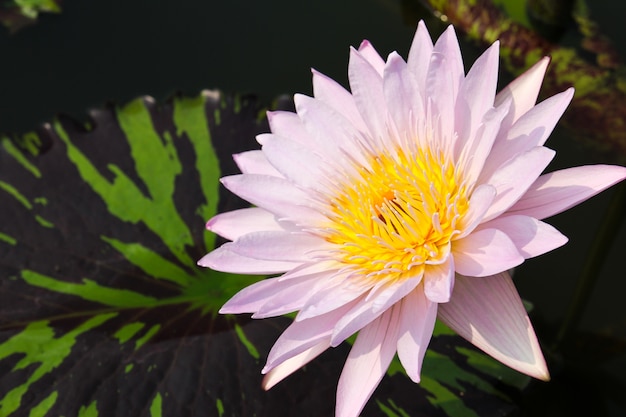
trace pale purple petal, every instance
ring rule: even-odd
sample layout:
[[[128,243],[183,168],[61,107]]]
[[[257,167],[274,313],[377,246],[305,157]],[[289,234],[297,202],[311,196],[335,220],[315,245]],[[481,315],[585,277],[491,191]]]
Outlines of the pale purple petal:
[[[409,72],[407,65],[399,54],[393,52],[389,57],[384,71],[383,86],[383,90],[391,119],[394,121],[398,134],[403,135],[400,139],[407,141],[414,141],[418,131],[417,124],[425,117],[424,112],[424,102],[419,92],[419,88],[415,79]]]
[[[263,145],[262,150],[268,160],[283,176],[297,185],[302,187],[315,189],[320,186],[320,178],[323,175],[321,170],[323,163],[321,159],[309,149],[293,141],[274,135],[267,135],[260,138],[259,142]]]
[[[267,112],[268,120],[272,133],[296,142],[303,146],[306,146],[315,149],[315,143],[305,128],[300,118],[296,113],[285,111],[275,111],[273,112]]]
[[[334,245],[317,236],[303,232],[297,233],[282,231],[261,231],[247,234],[242,236],[237,240],[229,244],[229,250],[243,256],[257,259],[268,260],[300,262],[306,262],[314,259],[327,250],[334,247]]]
[[[302,262],[271,261],[255,259],[240,255],[228,250],[231,243],[226,243],[206,255],[197,262],[199,266],[207,267],[222,272],[252,274],[267,274],[282,273],[290,270],[302,264]]]
[[[452,72],[450,79],[455,85],[454,91],[457,92],[461,81],[465,75],[461,52],[457,37],[453,26],[449,25],[436,42],[433,48],[432,54],[445,56],[447,61],[446,67]]]
[[[441,320],[460,335],[488,354],[512,368],[539,379],[548,380],[549,374],[533,329],[522,303],[511,279],[506,272],[493,276],[478,278],[458,276],[451,301],[447,303],[439,305],[438,316]]]
[[[286,285],[280,283],[277,278],[269,278],[257,282],[246,287],[238,292],[223,305],[219,311],[220,314],[231,314],[254,313],[270,298],[283,288]]]
[[[456,115],[457,119],[456,130],[460,136],[460,140],[464,142],[474,137],[485,115],[489,111],[494,107],[494,102],[498,75],[499,53],[499,42],[497,41],[488,49],[475,61],[461,85],[458,98],[456,104]],[[500,117],[500,121],[505,116],[504,112]],[[501,122],[498,121],[498,128]]]
[[[487,112],[474,134],[465,141],[458,160],[458,166],[464,173],[464,180],[470,184],[474,184],[480,176],[485,162],[492,151],[492,147],[500,129],[501,122],[508,111],[508,107],[504,105]]]
[[[415,289],[422,279],[422,275],[405,279],[399,283],[394,283],[377,289],[375,294],[372,293],[368,294],[368,300],[359,302],[339,320],[335,327],[331,340],[331,346],[335,347],[347,338],[370,323],[381,315],[402,298]]]
[[[429,34],[423,21],[419,21],[417,29],[410,48],[407,61],[409,71],[413,76],[417,83],[418,91],[422,92],[425,91],[426,77],[428,69],[428,65],[430,61],[433,48],[433,44]]]
[[[546,141],[573,98],[574,94],[574,88],[569,89],[550,97],[539,103],[524,114],[515,122],[508,133],[507,138],[512,139],[526,134],[531,143],[526,145],[526,149],[518,148],[518,152],[529,149],[534,146],[542,146]],[[508,143],[512,146],[512,141]]]
[[[511,240],[505,233],[496,229],[485,229],[476,231],[464,238],[453,242],[452,250],[456,271],[461,274],[476,277],[482,277],[495,274],[512,268],[521,264],[524,260]]]
[[[538,62],[520,76],[512,81],[510,84],[498,93],[495,99],[495,106],[498,106],[510,99],[513,101],[511,115],[511,117],[506,119],[503,123],[503,128],[507,129],[518,119],[535,105],[546,70],[550,61],[549,57],[545,57]]]
[[[347,304],[325,314],[301,321],[294,321],[290,325],[281,335],[277,340],[268,355],[267,362],[262,372],[265,373],[286,360],[304,351],[318,343],[324,340],[328,340],[335,324],[354,304],[354,302]]]
[[[268,372],[263,379],[262,384],[263,389],[268,390],[282,380],[314,359],[326,350],[329,346],[329,336],[326,339],[313,346],[297,355],[286,360]]]
[[[379,318],[361,330],[348,356],[338,383],[336,411],[336,417],[357,417],[383,377],[396,351],[400,308],[395,306]]]
[[[518,215],[504,215],[479,226],[477,230],[489,228],[494,228],[502,231],[509,236],[519,252],[526,259],[540,255],[555,249],[565,244],[569,240],[562,234],[550,225],[534,218],[528,216]]]
[[[282,280],[286,280],[295,279],[300,277],[318,273],[322,272],[326,272],[330,273],[334,271],[337,271],[345,265],[333,260],[329,260],[317,261],[318,260],[307,263],[305,263],[287,272],[279,278]]]
[[[437,303],[433,302],[426,298],[423,291],[418,288],[410,293],[401,300],[397,349],[398,356],[409,377],[416,383],[420,382],[420,375],[423,359],[433,332],[437,315]]]
[[[365,40],[361,42],[361,43],[358,49],[359,54],[377,71],[380,76],[382,76],[384,69],[385,62],[380,55],[369,41]]]
[[[379,141],[383,139],[387,133],[386,125],[387,111],[383,90],[381,74],[356,50],[351,49],[350,54],[348,73],[351,90],[355,100],[356,105],[366,125],[367,125],[372,139]]]
[[[311,225],[326,221],[325,217],[312,208],[303,206],[309,200],[306,194],[284,178],[273,177],[264,175],[243,174],[224,177],[220,180],[226,188],[235,194],[253,204],[274,213],[282,220],[283,218]]]
[[[504,163],[510,159],[537,146],[542,146],[550,135],[559,119],[569,104],[575,91],[571,88],[541,102],[520,117],[509,130],[501,129],[501,136],[495,142],[481,174],[481,178],[487,178]]]
[[[449,301],[453,289],[455,278],[455,273],[454,260],[453,256],[448,256],[445,262],[440,264],[428,265],[425,270],[423,279],[424,285],[424,293],[429,300],[436,303],[444,303]]]
[[[283,177],[269,162],[261,150],[254,150],[252,151],[248,151],[233,155],[233,159],[242,173],[247,174],[258,174],[279,177]]]
[[[445,129],[442,134],[446,137],[452,137],[455,132],[455,127],[456,119],[454,110],[461,82],[465,75],[459,46],[453,27],[450,25],[437,41],[434,46],[426,79],[426,100],[432,100],[439,114],[441,126]]]
[[[484,217],[485,221],[495,218],[510,208],[516,202],[520,199],[547,166],[553,158],[555,154],[553,150],[543,147],[536,147],[524,153],[509,161],[502,166],[484,181],[496,188],[496,196],[492,204]]]
[[[294,312],[301,309],[306,301],[321,288],[324,288],[332,278],[333,273],[325,271],[306,276],[302,276],[297,279],[288,280],[284,280],[277,278],[280,285],[276,285],[276,290],[273,295],[266,300],[253,314],[252,318],[259,319],[278,316]]]
[[[347,90],[334,80],[315,70],[312,70],[313,76],[313,89],[315,98],[327,104],[347,118],[357,129],[364,132],[366,128],[365,124],[357,108],[353,97]]]
[[[543,219],[564,211],[584,201],[626,178],[626,168],[618,166],[600,165],[590,165],[561,170],[543,175],[536,180],[520,200],[508,210],[508,213],[527,215],[539,219]]]
[[[468,210],[460,221],[459,226],[461,233],[453,239],[457,240],[464,237],[471,233],[482,220],[489,209],[496,195],[496,190],[492,185],[482,184],[475,189],[470,197]]]
[[[340,275],[325,287],[309,298],[298,314],[295,320],[300,321],[324,314],[328,312],[336,309],[356,299],[367,291],[369,287],[358,281],[345,278],[346,274]]]
[[[276,231],[285,230],[276,219],[275,215],[263,209],[255,207],[251,207],[218,214],[209,220],[206,225],[207,229],[229,240],[235,240],[241,236],[248,233],[267,230],[271,230]]]
[[[357,157],[360,150],[355,140],[360,136],[360,132],[341,114],[337,112],[331,107],[320,101],[304,95],[296,94],[294,98],[296,109],[310,135],[314,140],[317,148],[321,154],[320,156],[333,162],[340,166],[345,165],[340,162],[347,159],[345,153]]]

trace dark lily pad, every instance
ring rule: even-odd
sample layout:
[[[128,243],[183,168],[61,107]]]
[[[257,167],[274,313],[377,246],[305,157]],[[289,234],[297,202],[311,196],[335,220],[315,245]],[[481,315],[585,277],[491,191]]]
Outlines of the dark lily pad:
[[[204,230],[204,222],[217,212],[242,207],[245,203],[219,187],[220,176],[237,172],[230,154],[256,147],[254,135],[268,130],[263,109],[253,98],[205,92],[196,97],[176,97],[160,106],[149,97],[92,112],[89,121],[82,124],[64,117],[19,137],[2,137],[0,149],[0,416],[293,416],[332,416],[337,380],[350,345],[332,349],[267,393],[260,389],[260,369],[273,342],[289,322],[288,318],[252,321],[247,318],[217,315],[219,305],[241,288],[261,278],[224,274],[197,267],[194,262],[216,245],[216,237]],[[512,398],[529,380],[485,356],[440,325],[424,366],[422,384],[414,385],[395,361],[365,410],[363,415],[414,416],[507,416],[518,410]]]

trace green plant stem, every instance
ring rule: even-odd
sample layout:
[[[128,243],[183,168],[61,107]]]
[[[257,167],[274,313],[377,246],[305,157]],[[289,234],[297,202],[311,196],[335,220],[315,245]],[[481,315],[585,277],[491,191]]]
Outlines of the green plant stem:
[[[595,237],[592,242],[590,250],[577,281],[575,290],[564,320],[560,327],[553,345],[553,350],[557,350],[561,344],[569,339],[573,331],[577,329],[596,283],[599,276],[598,272],[604,262],[613,242],[619,231],[621,224],[624,220],[626,211],[626,184],[622,184],[617,187],[607,208]]]

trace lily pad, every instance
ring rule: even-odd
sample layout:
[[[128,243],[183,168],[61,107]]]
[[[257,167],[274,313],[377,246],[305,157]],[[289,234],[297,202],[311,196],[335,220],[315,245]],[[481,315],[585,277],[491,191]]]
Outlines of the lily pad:
[[[35,131],[14,137],[1,137],[0,150],[0,416],[248,416],[333,415],[335,390],[349,344],[331,350],[268,392],[262,391],[260,370],[275,339],[289,323],[289,318],[250,321],[247,317],[217,315],[218,307],[238,290],[263,277],[225,274],[197,267],[195,261],[220,242],[203,228],[206,220],[216,213],[242,207],[245,203],[220,187],[218,178],[237,171],[230,154],[256,148],[255,135],[268,130],[264,107],[253,98],[206,91],[195,97],[178,96],[161,105],[147,97],[92,112],[87,122],[80,123],[62,116]],[[529,380],[487,357],[439,324],[424,366],[422,383],[416,386],[407,377],[395,361],[362,415],[415,416],[505,416],[518,410],[512,398]],[[290,107],[290,102],[278,101],[278,108]]]

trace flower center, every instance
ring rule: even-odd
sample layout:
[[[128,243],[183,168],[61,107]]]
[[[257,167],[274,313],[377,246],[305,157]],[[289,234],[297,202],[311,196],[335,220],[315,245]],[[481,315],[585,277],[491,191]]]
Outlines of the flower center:
[[[459,184],[459,174],[454,165],[444,157],[443,153],[420,150],[408,154],[400,150],[393,154],[377,155],[370,160],[369,165],[357,169],[358,174],[338,185],[336,193],[330,200],[330,225],[325,230],[325,239],[340,246],[335,258],[359,275],[375,279],[399,278],[408,273],[412,276],[423,273],[425,265],[443,263],[449,254],[451,238],[458,233],[457,224],[468,208],[467,190],[464,184]]]

